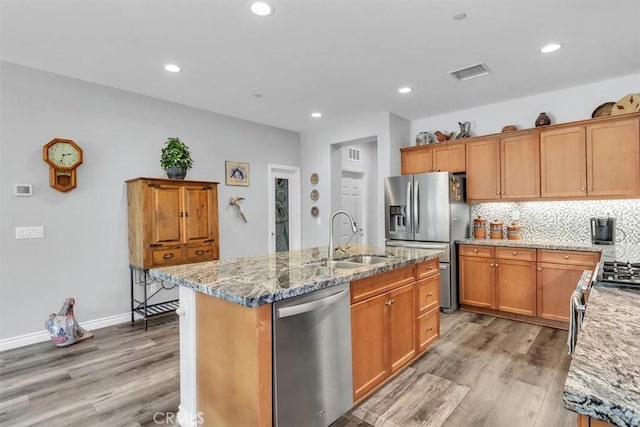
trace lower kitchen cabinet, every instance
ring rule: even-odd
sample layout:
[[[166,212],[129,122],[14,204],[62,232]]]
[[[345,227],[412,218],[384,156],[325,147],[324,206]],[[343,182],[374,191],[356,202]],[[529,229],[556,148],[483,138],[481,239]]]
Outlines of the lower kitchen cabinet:
[[[496,309],[502,311],[531,316],[536,316],[536,267],[535,262],[512,260],[496,259],[495,267],[497,272],[496,287]]]
[[[578,418],[577,427],[613,427],[613,425],[609,423],[590,417],[578,413]]]
[[[413,359],[416,355],[415,336],[415,311],[414,294],[415,284],[410,284],[397,289],[389,293],[388,307],[389,325],[389,344],[391,372],[393,373]]]
[[[595,252],[569,251],[491,246],[461,245],[459,249],[460,289],[460,299],[463,309],[557,327],[566,328],[569,320],[569,304],[570,298],[583,271],[593,269],[599,260],[600,254]]]
[[[354,401],[359,399],[383,381],[390,374],[389,357],[387,309],[386,303],[389,298],[387,293],[355,304],[351,308],[353,377]]]
[[[460,256],[459,268],[460,280],[460,303],[468,305],[493,309],[496,307],[495,302],[495,274],[494,261],[492,258],[465,256]]]
[[[412,266],[368,278],[351,282],[351,303],[353,392],[354,403],[359,401],[401,369],[405,367],[429,347],[439,336],[439,266],[437,259],[427,261],[417,266]],[[416,283],[416,277],[421,278]]]
[[[593,270],[599,259],[599,254],[592,252],[561,251],[539,250],[537,269],[537,316],[546,319],[568,322],[570,313],[569,306],[569,300],[584,270]]]

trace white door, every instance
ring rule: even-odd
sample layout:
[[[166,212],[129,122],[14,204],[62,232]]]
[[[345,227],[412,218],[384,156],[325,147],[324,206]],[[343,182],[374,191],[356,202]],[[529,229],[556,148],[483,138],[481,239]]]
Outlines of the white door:
[[[366,210],[365,178],[364,173],[346,171],[342,171],[341,198],[341,209],[350,213],[356,222],[359,233],[352,237],[352,230],[348,220],[345,216],[341,216],[341,230],[340,243],[346,242],[351,238],[350,242],[360,244],[366,242],[365,232]]]
[[[301,211],[300,188],[300,168],[287,166],[268,164],[268,209],[269,225],[268,229],[269,253],[280,252],[301,249]]]

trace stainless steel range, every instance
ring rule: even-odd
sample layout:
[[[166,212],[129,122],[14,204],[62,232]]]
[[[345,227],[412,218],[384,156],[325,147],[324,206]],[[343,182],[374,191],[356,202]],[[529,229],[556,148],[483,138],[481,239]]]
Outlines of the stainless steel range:
[[[598,268],[597,280],[601,285],[614,284],[617,286],[625,286],[640,287],[640,263],[634,263],[622,261],[603,261]]]

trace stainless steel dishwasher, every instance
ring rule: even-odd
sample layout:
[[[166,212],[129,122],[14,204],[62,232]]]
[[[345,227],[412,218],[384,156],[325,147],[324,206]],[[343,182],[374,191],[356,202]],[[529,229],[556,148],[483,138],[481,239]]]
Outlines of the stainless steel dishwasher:
[[[277,302],[273,306],[273,413],[274,425],[278,427],[326,427],[353,407],[352,383],[351,334],[349,284],[345,284],[317,291],[297,297]]]

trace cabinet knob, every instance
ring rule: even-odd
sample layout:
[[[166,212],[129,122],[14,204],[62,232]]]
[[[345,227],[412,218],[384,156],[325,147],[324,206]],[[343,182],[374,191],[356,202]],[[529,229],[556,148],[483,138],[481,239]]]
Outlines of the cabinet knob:
[[[565,254],[564,259],[569,259],[569,257],[570,256],[566,255]]]
[[[173,258],[174,256],[174,254],[172,253],[168,253],[163,255],[163,259],[167,260]]]
[[[495,266],[496,268],[500,266],[496,263]]]
[[[516,250],[515,252],[514,250],[512,253],[513,256],[516,256],[517,254]]]
[[[427,332],[433,331],[433,328],[431,327],[427,329]]]
[[[581,191],[585,191],[585,188],[583,187],[582,186]]]
[[[542,271],[542,269],[543,268],[539,267],[538,266],[537,271]]]
[[[494,264],[492,263],[490,263],[490,267],[494,267]]]
[[[591,187],[589,187],[588,190],[591,191],[594,189]]]
[[[503,195],[506,193],[504,191],[500,193]]]
[[[434,267],[430,266],[426,269],[429,271],[433,270],[433,268]]]
[[[478,252],[478,249],[473,249],[473,252],[476,253]]]
[[[433,296],[433,293],[429,292],[431,293],[427,293],[428,298],[429,297]]]
[[[501,193],[499,191],[495,193],[498,195]]]

